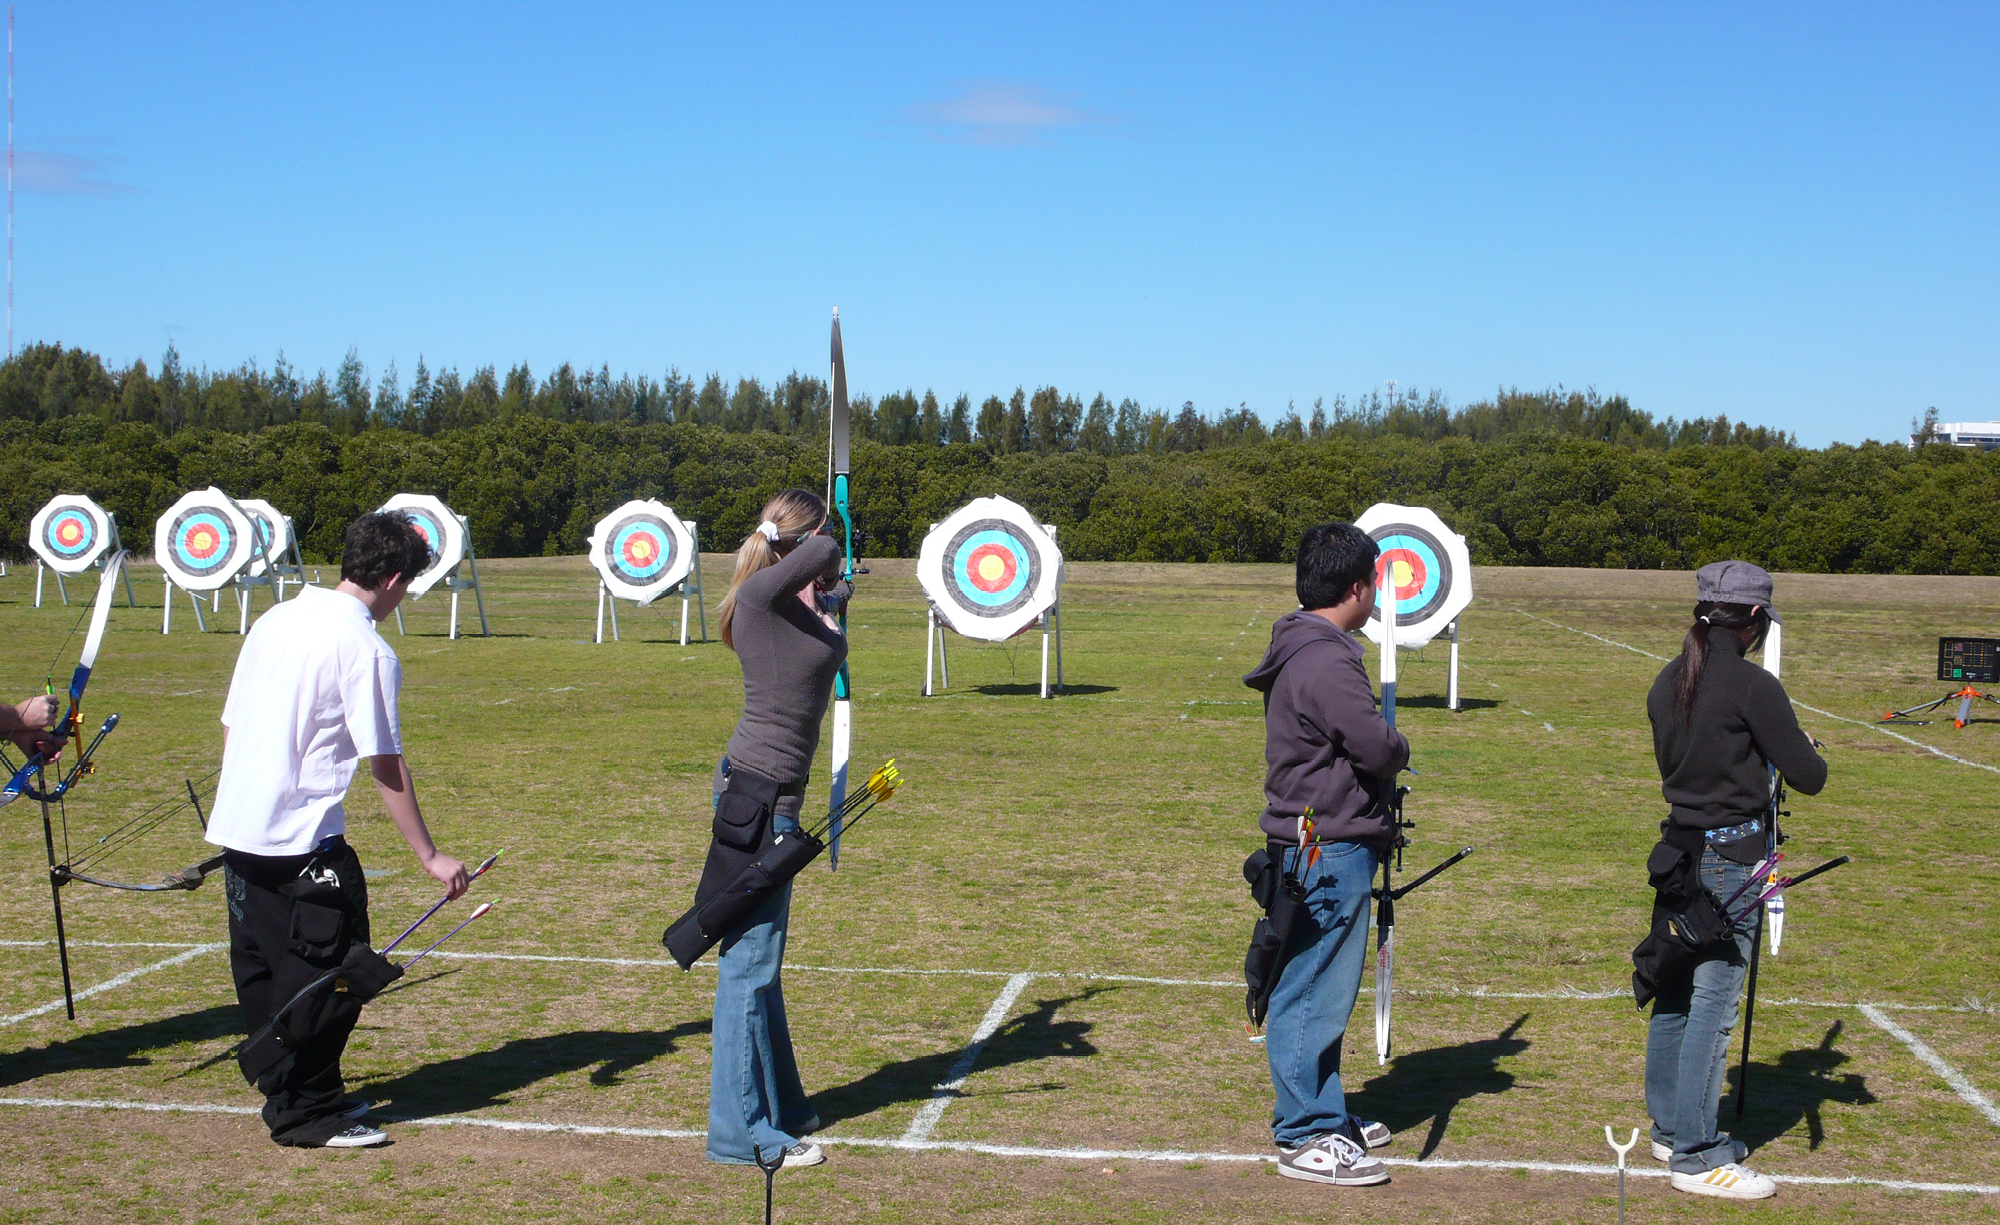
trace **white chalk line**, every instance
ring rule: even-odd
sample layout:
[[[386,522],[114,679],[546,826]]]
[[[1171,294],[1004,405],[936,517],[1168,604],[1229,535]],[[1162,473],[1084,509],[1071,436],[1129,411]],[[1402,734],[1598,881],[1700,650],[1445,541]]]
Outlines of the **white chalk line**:
[[[1245,984],[1238,981],[1054,970],[1021,971],[973,968],[853,967],[786,962],[782,968],[790,972],[888,976],[1011,978],[1023,972],[1034,978],[1126,983],[1138,985],[1241,990]],[[1439,998],[1593,1002],[1624,999],[1630,995],[1630,988],[1591,990],[1572,988],[1536,992],[1454,988],[1400,987],[1406,994]],[[429,954],[434,958],[479,961],[597,965],[649,969],[680,968],[669,959],[439,950]],[[1865,1005],[1888,1011],[1990,1014],[2000,1009],[1980,1001],[1959,1005],[1869,1001]],[[1861,1002],[1788,997],[1759,1001],[1762,1006],[1853,1009],[1865,1006]],[[103,948],[169,948],[203,950],[218,946],[172,943],[96,941],[88,945]],[[53,941],[0,941],[0,947],[53,947]],[[1373,987],[1362,986],[1360,993],[1371,996]],[[696,968],[712,969],[711,963],[701,962]]]
[[[1035,976],[1026,972],[1010,977],[981,1020],[970,1041],[950,1068],[945,1081],[934,1087],[931,1097],[920,1109],[902,1138],[906,1142],[916,1143],[928,1140],[949,1104],[958,1097],[958,1092],[968,1078],[986,1044],[1003,1023],[1016,1001]]]
[[[1866,1019],[1905,1045],[1917,1059],[1941,1077],[1958,1095],[1991,1123],[2000,1126],[2000,1108],[1955,1068],[1918,1037],[1898,1024],[1873,1005],[1862,1005],[1858,1009]]]
[[[1792,697],[1793,704],[1814,714],[1875,731],[1949,761],[1999,774],[2000,767],[1956,756],[1936,747],[1892,730],[1878,722],[1852,719],[1807,704]],[[1499,606],[1528,618],[1663,662],[1670,658],[1570,626],[1515,608]]]
[[[127,971],[102,982],[74,993],[73,1000],[80,1001],[125,985],[143,976],[184,963],[206,953],[228,948],[226,941],[194,946],[176,955],[151,964]],[[65,1007],[65,1000],[61,997],[24,1012],[0,1017],[0,1026],[12,1025]]]
[[[1096,1161],[1119,1160],[1164,1163],[1274,1163],[1275,1152],[1248,1153],[1166,1149],[1161,1150],[1023,1146],[981,1142],[896,1139],[821,1135],[814,1138],[822,1144],[922,1152],[961,1152],[1008,1158]],[[559,1134],[681,1140],[706,1139],[704,1130],[562,1123],[485,1118],[459,1115],[422,1118],[381,1117],[384,1122],[430,1127],[471,1127],[524,1134]],[[1434,1158],[1425,1160],[1376,1156],[1386,1165],[1409,1169],[1551,1173],[1616,1178],[1618,1167],[1608,1164]],[[0,1098],[0,1106],[36,1109],[87,1109],[239,1116],[255,1116],[261,1112],[254,1107],[96,1099]],[[1853,1186],[1949,1194],[2000,1195],[2000,1185],[1863,1178],[1770,1174],[1779,1183],[1808,1186]],[[1665,1178],[1668,1171],[1649,1167],[1627,1167],[1630,1177]]]

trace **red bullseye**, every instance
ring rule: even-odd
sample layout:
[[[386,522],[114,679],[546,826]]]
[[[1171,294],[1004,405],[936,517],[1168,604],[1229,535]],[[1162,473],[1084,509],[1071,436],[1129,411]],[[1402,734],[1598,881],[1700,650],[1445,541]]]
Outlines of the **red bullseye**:
[[[967,581],[980,591],[990,594],[1005,590],[1013,583],[1016,573],[1016,562],[1011,552],[1000,545],[990,543],[979,546],[972,551],[965,564]]]
[[[1382,553],[1381,561],[1382,572],[1390,576],[1395,582],[1394,596],[1399,601],[1414,598],[1424,590],[1428,580],[1428,573],[1421,557],[1411,550],[1398,548]]]

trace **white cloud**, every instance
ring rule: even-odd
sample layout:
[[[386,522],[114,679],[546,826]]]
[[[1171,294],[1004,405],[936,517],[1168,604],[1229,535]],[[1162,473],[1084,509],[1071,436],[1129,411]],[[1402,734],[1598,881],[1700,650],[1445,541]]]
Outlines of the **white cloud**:
[[[75,154],[43,150],[18,149],[15,154],[14,183],[18,191],[57,196],[108,195],[134,191],[134,187],[106,178],[107,166],[98,159]]]
[[[1036,84],[988,80],[971,82],[949,98],[909,106],[904,113],[909,121],[925,127],[934,139],[988,146],[1017,146],[1047,143],[1051,134],[1057,130],[1110,123],[1111,118],[1077,107],[1067,97]]]

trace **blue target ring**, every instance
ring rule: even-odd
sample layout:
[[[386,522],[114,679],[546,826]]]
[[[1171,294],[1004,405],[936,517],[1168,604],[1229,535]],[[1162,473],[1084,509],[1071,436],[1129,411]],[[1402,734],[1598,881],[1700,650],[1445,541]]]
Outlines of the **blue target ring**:
[[[189,577],[207,577],[227,569],[236,551],[238,534],[226,517],[208,508],[196,507],[184,512],[174,521],[169,538],[169,546],[175,566]]]
[[[98,539],[98,528],[92,516],[80,509],[66,508],[51,516],[44,526],[43,542],[52,552],[66,560],[73,560],[88,553]]]
[[[445,537],[442,528],[430,514],[420,510],[406,508],[401,512],[423,538],[428,546],[433,561],[440,556]]]
[[[957,531],[944,552],[943,566],[947,591],[957,605],[978,617],[999,617],[1016,610],[1033,598],[1039,576],[1040,554],[1018,526],[1001,519],[981,519]]]
[[[1448,556],[1442,546],[1430,533],[1406,524],[1384,525],[1370,533],[1380,548],[1381,562],[1397,585],[1394,594],[1398,625],[1409,625],[1425,620],[1442,604],[1452,587],[1453,577]]]

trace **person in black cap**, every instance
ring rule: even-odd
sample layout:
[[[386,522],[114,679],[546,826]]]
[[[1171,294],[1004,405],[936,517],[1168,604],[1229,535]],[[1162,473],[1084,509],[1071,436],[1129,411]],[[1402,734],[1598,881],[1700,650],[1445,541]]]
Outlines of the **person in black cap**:
[[[1665,915],[1678,914],[1704,890],[1728,900],[1772,850],[1769,814],[1774,770],[1803,795],[1817,794],[1826,783],[1828,769],[1799,725],[1778,677],[1746,660],[1774,623],[1771,574],[1745,561],[1712,562],[1697,573],[1697,604],[1679,656],[1662,669],[1646,699],[1663,791],[1671,810],[1648,864],[1656,890],[1655,931]],[[1758,1199],[1776,1194],[1775,1182],[1744,1167],[1747,1147],[1718,1130],[1717,1118],[1726,1060],[1759,912],[1657,984],[1648,1038],[1645,1084],[1654,1158],[1668,1162],[1675,1190],[1727,1198]]]

